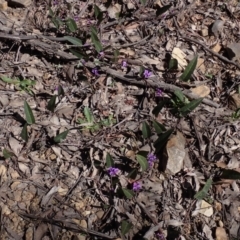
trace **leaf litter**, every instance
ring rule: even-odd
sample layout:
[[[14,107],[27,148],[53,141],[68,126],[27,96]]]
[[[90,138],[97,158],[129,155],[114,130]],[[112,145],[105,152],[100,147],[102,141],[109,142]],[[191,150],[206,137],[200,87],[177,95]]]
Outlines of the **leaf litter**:
[[[1,158],[0,166],[1,196],[1,239],[222,239],[239,239],[239,168],[239,77],[238,28],[239,4],[231,0],[227,5],[223,2],[183,1],[174,5],[148,1],[130,2],[73,1],[69,3],[59,0],[50,2],[42,1],[20,4],[14,1],[2,7],[0,41],[2,50],[0,91]]]

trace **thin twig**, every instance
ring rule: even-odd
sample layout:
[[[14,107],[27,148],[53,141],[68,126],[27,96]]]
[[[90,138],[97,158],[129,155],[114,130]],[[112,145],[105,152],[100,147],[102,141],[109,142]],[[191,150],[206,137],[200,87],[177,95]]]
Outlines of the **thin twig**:
[[[191,99],[198,99],[199,97],[199,96],[190,92],[191,91],[181,89],[181,88],[171,84],[168,84],[160,82],[161,79],[160,78],[156,78],[156,81],[153,81],[150,77],[147,81],[147,86],[149,87],[156,88],[160,88],[173,92],[177,90],[178,90],[182,91],[185,95]],[[140,80],[136,80],[128,78],[123,75],[117,71],[114,70],[109,68],[110,67],[102,67],[102,71],[103,70],[109,74],[114,76],[126,82],[133,84],[142,86],[146,86],[146,81]],[[202,102],[210,106],[218,108],[220,105],[210,100],[211,99],[204,98]]]

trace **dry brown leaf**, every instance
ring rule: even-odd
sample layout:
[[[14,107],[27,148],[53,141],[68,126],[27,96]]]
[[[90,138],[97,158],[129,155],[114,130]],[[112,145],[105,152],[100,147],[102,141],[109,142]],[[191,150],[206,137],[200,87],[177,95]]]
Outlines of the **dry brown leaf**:
[[[185,58],[186,58],[186,54],[179,48],[175,47],[172,52],[172,58],[173,58],[177,59],[178,63],[178,69],[182,70],[187,66],[187,62]]]
[[[216,240],[228,240],[229,238],[228,237],[225,229],[221,227],[217,227],[216,230],[216,234],[215,232],[216,236]]]

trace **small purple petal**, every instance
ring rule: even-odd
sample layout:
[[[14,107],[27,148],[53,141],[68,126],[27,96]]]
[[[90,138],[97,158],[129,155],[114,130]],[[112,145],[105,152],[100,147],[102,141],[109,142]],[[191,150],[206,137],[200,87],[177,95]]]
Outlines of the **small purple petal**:
[[[152,74],[152,72],[147,70],[146,71],[145,69],[143,74],[145,78],[149,78]]]
[[[110,167],[108,170],[109,175],[112,177],[113,177],[119,174],[120,170],[118,168]]]
[[[127,62],[126,61],[122,61],[122,67],[127,67]]]
[[[100,75],[99,74],[97,68],[93,68],[92,71],[92,73],[96,76]]]
[[[133,185],[133,190],[135,191],[139,191],[142,187],[140,183],[138,182],[134,182]]]
[[[157,88],[156,91],[156,97],[162,97],[163,95],[163,91],[161,89]]]
[[[149,153],[147,156],[148,163],[149,162],[153,162],[157,160],[156,154],[155,156],[154,153]]]

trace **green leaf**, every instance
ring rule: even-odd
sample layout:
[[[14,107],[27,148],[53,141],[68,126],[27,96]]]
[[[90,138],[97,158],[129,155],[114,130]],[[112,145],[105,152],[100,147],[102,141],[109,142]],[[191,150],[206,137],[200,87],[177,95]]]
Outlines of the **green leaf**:
[[[126,197],[126,198],[130,199],[134,196],[134,192],[133,191],[126,188],[122,188],[123,193]]]
[[[54,13],[52,9],[49,7],[48,11],[49,9],[49,15],[52,17],[54,17]]]
[[[7,159],[15,155],[14,153],[9,151],[5,148],[3,150],[3,155],[5,159]]]
[[[73,45],[82,46],[82,41],[79,39],[75,37],[69,36],[64,36],[65,39],[69,42],[73,44]]]
[[[169,101],[167,100],[162,100],[164,101],[160,101],[157,106],[153,109],[152,113],[157,117],[159,113],[167,102]]]
[[[91,110],[87,107],[85,107],[84,110],[84,115],[87,120],[88,123],[93,123],[93,116]]]
[[[24,103],[24,110],[26,118],[27,123],[30,124],[30,125],[35,123],[35,119],[32,111],[29,105],[25,100]]]
[[[181,90],[177,90],[175,91],[174,92],[174,93],[177,98],[181,103],[185,104],[187,99],[186,98],[184,94],[183,94]]]
[[[97,25],[99,25],[103,19],[103,13],[97,5],[94,5],[94,10],[95,16],[98,21]]]
[[[170,9],[172,5],[171,4],[161,7],[157,4],[156,5],[157,9],[156,13],[157,17],[161,15],[167,11],[169,10],[167,9]]]
[[[207,197],[208,192],[211,186],[213,181],[211,180],[213,179],[208,179],[205,185],[202,189],[203,190],[201,190],[194,195],[194,199],[195,198],[199,200],[201,200],[205,198],[206,197]]]
[[[85,56],[84,55],[81,51],[77,50],[75,50],[71,48],[72,49],[69,49],[71,53],[80,59],[81,59]]]
[[[157,134],[160,134],[166,131],[166,128],[160,123],[154,120],[153,121],[153,126]]]
[[[159,138],[155,141],[154,145],[155,149],[156,154],[157,153],[164,147],[168,140],[171,134],[173,133],[174,129],[169,129],[169,130],[161,134],[160,134]]]
[[[169,70],[173,70],[178,68],[178,63],[177,59],[174,59],[174,58],[170,60],[169,63]]]
[[[141,167],[143,171],[146,171],[148,168],[149,167],[148,162],[146,156],[142,155],[140,151],[136,156],[136,158]]]
[[[138,176],[137,175],[138,172],[136,168],[134,168],[127,176],[127,178],[134,179]]]
[[[75,21],[73,20],[75,19],[69,18],[66,20],[66,25],[69,31],[71,32],[75,32],[77,29],[77,25]]]
[[[143,122],[142,127],[142,134],[144,139],[149,138],[151,135],[151,130],[147,122]]]
[[[230,169],[224,169],[220,177],[224,179],[229,179],[236,180],[240,179],[240,173],[237,171]]]
[[[54,142],[56,143],[60,143],[65,139],[66,139],[67,136],[69,132],[69,130],[67,130],[63,132],[54,137]]]
[[[58,96],[62,95],[63,97],[65,94],[64,90],[61,85],[59,85],[58,88]]]
[[[197,65],[197,61],[198,57],[197,54],[189,63],[185,69],[183,73],[180,77],[180,80],[184,81],[188,81],[189,80]]]
[[[56,28],[59,29],[60,26],[64,25],[63,21],[58,17],[52,17],[51,21],[52,21]]]
[[[56,101],[57,95],[53,95],[55,96],[52,96],[47,105],[47,109],[52,112],[54,112],[56,105]]]
[[[23,140],[27,142],[28,140],[27,124],[26,122],[25,125],[24,125],[20,135]]]
[[[98,53],[102,51],[103,48],[96,33],[96,28],[95,30],[92,26],[91,29],[91,39],[95,47],[95,48]]]
[[[9,78],[5,76],[1,76],[2,81],[3,81],[10,84],[19,84],[20,82],[20,80],[16,80]]]
[[[179,113],[180,111],[181,116],[185,116],[195,109],[198,105],[202,102],[203,98],[198,98],[200,99],[196,99],[185,105],[184,107],[180,108]]]
[[[132,223],[129,222],[125,220],[124,219],[121,223],[121,231],[122,235],[123,235],[127,234],[132,227],[133,226]]]
[[[110,154],[108,153],[107,152],[106,161],[106,167],[109,168],[114,166],[114,162]]]
[[[146,69],[142,66],[140,66],[139,75],[141,75],[142,76],[145,70]]]
[[[146,0],[140,0],[141,4],[144,5],[146,4]]]
[[[118,49],[114,50],[114,56],[113,61],[116,62],[117,62],[118,58],[118,57],[120,53]]]

